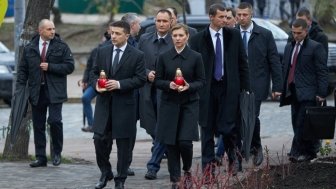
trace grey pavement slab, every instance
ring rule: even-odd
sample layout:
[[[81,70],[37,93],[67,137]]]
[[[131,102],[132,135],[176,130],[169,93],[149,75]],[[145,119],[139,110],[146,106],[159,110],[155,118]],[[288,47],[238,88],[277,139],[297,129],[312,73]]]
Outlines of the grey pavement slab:
[[[93,188],[101,175],[95,161],[95,152],[92,137],[92,133],[85,133],[80,130],[82,126],[82,105],[79,103],[65,103],[63,106],[64,140],[64,147],[62,155],[67,158],[71,158],[75,160],[76,164],[62,164],[58,167],[54,167],[50,162],[46,168],[38,168],[34,169],[29,167],[29,162],[0,162],[0,188],[85,188]],[[260,117],[261,119],[261,134],[263,147],[267,146],[268,150],[269,162],[273,164],[278,164],[287,159],[286,154],[290,146],[292,137],[293,136],[290,118],[290,106],[279,108],[279,103],[267,101],[262,104]],[[146,164],[149,159],[151,154],[150,150],[152,145],[151,139],[142,128],[138,125],[137,140],[135,145],[133,162],[131,167],[135,170],[135,177],[129,177],[126,181],[126,188],[135,189],[139,188],[152,189],[170,188],[169,175],[167,168],[167,161],[163,160],[161,164],[161,169],[158,174],[158,180],[150,181],[143,179],[146,172]],[[69,98],[79,100],[81,95],[81,89],[77,86],[77,82],[82,76],[78,74],[68,75],[68,92]],[[7,125],[10,112],[10,108],[4,105],[0,105],[0,128]],[[194,155],[193,168],[195,171],[200,164],[201,145],[200,142],[194,142]],[[115,174],[116,160],[116,148],[114,144],[111,155],[111,163]],[[0,129],[0,152],[2,152],[5,143],[4,134]],[[33,136],[31,136],[29,147],[29,154],[34,155],[34,151]],[[243,166],[246,171],[254,168],[250,162],[244,162]],[[114,188],[114,182],[109,182],[107,188]],[[328,104],[334,104],[329,97]],[[240,177],[247,172],[238,174]]]

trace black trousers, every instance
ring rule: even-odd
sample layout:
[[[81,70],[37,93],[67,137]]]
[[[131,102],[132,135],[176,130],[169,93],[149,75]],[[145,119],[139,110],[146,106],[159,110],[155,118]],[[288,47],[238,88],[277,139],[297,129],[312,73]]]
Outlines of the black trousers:
[[[217,132],[223,135],[223,138],[225,150],[228,154],[230,163],[231,161],[232,163],[235,158],[236,139],[237,133],[237,127],[235,122],[227,123],[226,118],[224,113],[226,106],[225,102],[226,94],[226,83],[225,79],[222,81],[212,81],[211,85],[209,106],[207,126],[202,128],[201,132],[202,152],[202,168],[205,172],[206,167],[210,165],[211,163],[215,162],[214,141],[214,137]],[[225,121],[225,127],[219,127]],[[221,130],[218,129],[221,128]]]
[[[299,102],[296,96],[296,91],[295,84],[291,83],[289,86],[289,91],[291,95],[287,98],[290,99],[291,105],[291,116],[292,126],[294,134],[294,136],[292,140],[292,144],[291,149],[289,155],[297,157],[301,155],[316,155],[316,154],[319,150],[320,145],[320,141],[318,140],[305,140],[303,137],[303,132],[305,115],[306,107],[309,106],[315,106],[317,105],[316,101],[305,101]]]
[[[180,180],[181,174],[181,167],[180,158],[182,158],[183,166],[182,170],[187,171],[189,171],[192,165],[193,150],[193,146],[192,141],[182,140],[184,141],[177,141],[175,145],[167,145],[168,154],[168,168],[170,175],[170,181],[173,182],[177,182]]]
[[[95,133],[93,138],[95,147],[96,157],[97,164],[103,176],[111,173],[112,171],[112,167],[109,160],[113,142],[111,130],[107,130],[103,136],[99,135],[100,134]],[[114,140],[116,140],[117,152],[117,174],[114,178],[115,182],[120,182],[124,183],[127,177],[127,172],[129,164],[129,157],[130,139],[128,138],[118,138]]]
[[[294,156],[305,155],[316,155],[316,146],[319,146],[319,140],[305,140],[303,136],[304,123],[306,107],[311,106],[316,106],[316,102],[314,101],[307,101],[299,102],[294,98],[291,105],[291,112],[292,124],[294,135],[290,152],[290,155]]]
[[[133,159],[133,151],[135,144],[136,140],[136,136],[134,137],[129,138],[130,143],[129,146],[130,144],[129,149],[129,156],[128,167],[130,167]]]
[[[40,91],[39,99],[37,105],[32,105],[32,114],[34,135],[35,151],[36,159],[37,159],[43,162],[47,162],[46,151],[46,120],[50,127],[50,135],[51,135],[53,154],[61,154],[63,145],[63,134],[62,111],[62,103],[50,103],[49,95],[47,85],[42,85]],[[47,118],[47,110],[49,110],[48,121]]]

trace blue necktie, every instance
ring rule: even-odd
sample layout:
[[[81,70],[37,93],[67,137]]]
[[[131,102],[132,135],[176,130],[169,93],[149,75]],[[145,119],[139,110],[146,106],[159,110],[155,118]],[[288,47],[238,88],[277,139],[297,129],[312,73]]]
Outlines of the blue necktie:
[[[218,33],[216,33],[216,37],[217,37],[216,41],[215,58],[215,66],[214,77],[217,81],[221,80],[223,71],[222,56],[222,48],[221,41],[219,37],[220,34]]]
[[[245,50],[246,50],[246,54],[248,54],[248,48],[247,37],[247,33],[246,35],[247,31],[243,31],[243,42]]]

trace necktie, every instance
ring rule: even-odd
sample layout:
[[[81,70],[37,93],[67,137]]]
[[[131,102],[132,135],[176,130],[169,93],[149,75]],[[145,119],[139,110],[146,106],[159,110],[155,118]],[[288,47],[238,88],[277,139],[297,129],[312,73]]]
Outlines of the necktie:
[[[243,39],[242,37],[243,41],[244,47],[246,51],[246,54],[248,52],[248,48],[247,37],[247,31],[243,31]]]
[[[288,84],[292,83],[293,82],[294,84],[294,77],[295,69],[297,61],[298,54],[299,50],[300,43],[296,43],[295,48],[295,49],[291,65],[288,77]]]
[[[217,37],[216,41],[215,58],[215,68],[214,77],[218,82],[222,77],[223,70],[222,59],[222,48],[221,41],[219,37],[220,34],[218,33],[216,33],[216,37]]]
[[[43,45],[42,51],[41,54],[41,62],[46,62],[46,47],[47,43],[45,40],[42,45]],[[41,68],[41,85],[44,85],[45,83],[45,73]]]
[[[158,41],[158,50],[159,52],[164,43],[164,38],[159,38]]]
[[[46,54],[46,47],[47,43],[45,40],[42,45],[43,45],[42,51],[41,54],[41,61],[43,62],[47,61],[45,60],[46,56],[45,58]]]
[[[119,58],[121,49],[117,49],[119,48],[115,49],[116,53],[115,57],[114,58],[112,65],[113,70],[113,74],[116,70],[116,68],[119,62]]]
[[[164,47],[165,40],[163,39],[165,38],[160,37],[159,39],[158,37],[156,52],[155,54],[156,58],[154,65],[154,68],[151,68],[154,70],[156,67],[157,62],[159,54],[163,53],[161,52],[162,50],[160,49]]]

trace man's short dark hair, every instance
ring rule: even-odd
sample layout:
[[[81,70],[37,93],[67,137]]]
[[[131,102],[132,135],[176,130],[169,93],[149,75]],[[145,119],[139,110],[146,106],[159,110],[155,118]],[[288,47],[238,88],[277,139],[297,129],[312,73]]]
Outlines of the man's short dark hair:
[[[305,7],[301,7],[297,12],[297,16],[301,16],[300,17],[304,16],[311,20],[311,15],[309,9]]]
[[[216,4],[212,4],[209,9],[209,15],[214,16],[217,14],[217,10],[221,11],[225,11],[225,9],[224,5],[217,3]]]
[[[237,8],[240,9],[244,9],[249,8],[247,9],[253,10],[253,8],[251,4],[247,2],[241,2],[238,6]]]
[[[230,7],[225,7],[225,9],[224,10],[228,12],[232,12],[233,17],[236,17],[236,12],[234,8]]]
[[[160,13],[167,13],[169,16],[171,20],[172,16],[172,15],[170,11],[166,9],[161,9],[157,12],[156,16],[157,15]]]
[[[113,27],[118,27],[123,28],[125,33],[128,34],[130,34],[130,25],[126,22],[122,20],[118,21],[116,21],[111,23],[110,26]]]
[[[292,27],[299,28],[297,27],[302,27],[303,29],[307,29],[308,26],[306,21],[303,19],[295,19],[292,24]]]

